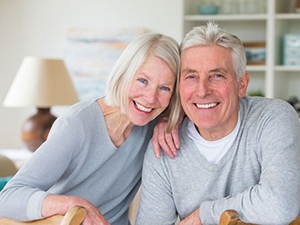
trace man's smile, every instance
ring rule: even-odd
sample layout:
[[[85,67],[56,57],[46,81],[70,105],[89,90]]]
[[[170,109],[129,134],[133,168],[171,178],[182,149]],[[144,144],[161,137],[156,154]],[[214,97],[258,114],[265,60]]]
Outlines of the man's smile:
[[[212,108],[218,105],[220,103],[215,102],[214,103],[202,104],[195,104],[197,108],[203,109],[207,109]]]

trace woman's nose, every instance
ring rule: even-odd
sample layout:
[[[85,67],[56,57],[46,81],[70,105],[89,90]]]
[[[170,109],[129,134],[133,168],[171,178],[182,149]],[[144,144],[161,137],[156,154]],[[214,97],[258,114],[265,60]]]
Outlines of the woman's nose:
[[[158,91],[157,88],[149,88],[145,93],[145,98],[147,101],[147,102],[152,104],[156,102],[157,100]]]

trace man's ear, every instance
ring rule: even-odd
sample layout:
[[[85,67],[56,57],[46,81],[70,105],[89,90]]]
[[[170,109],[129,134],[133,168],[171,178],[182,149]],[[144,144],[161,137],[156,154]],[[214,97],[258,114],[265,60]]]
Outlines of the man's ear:
[[[249,82],[250,78],[249,75],[250,74],[246,71],[242,77],[240,78],[239,83],[239,97],[242,98],[246,95]]]

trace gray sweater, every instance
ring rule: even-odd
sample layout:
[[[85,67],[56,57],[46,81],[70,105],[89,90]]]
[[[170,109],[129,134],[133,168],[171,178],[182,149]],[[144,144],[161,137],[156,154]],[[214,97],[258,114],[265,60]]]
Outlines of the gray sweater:
[[[244,97],[240,103],[241,125],[233,145],[216,165],[206,161],[187,134],[188,117],[184,120],[180,128],[180,138],[181,146],[176,157],[172,160],[162,152],[162,159],[156,159],[153,153],[151,141],[145,156],[142,178],[142,192],[140,206],[137,221],[137,225],[163,225],[174,224],[178,212],[179,218],[184,218],[200,207],[200,217],[203,224],[218,224],[221,213],[228,208],[237,210],[242,220],[257,224],[287,224],[298,215],[300,206],[300,131],[299,120],[295,111],[288,103],[280,100]]]
[[[149,141],[152,136],[153,124],[142,127],[135,127],[125,142],[121,147],[117,148],[113,145],[107,132],[102,112],[96,101],[80,102],[72,107],[67,114],[58,118],[52,128],[47,141],[37,150],[30,160],[26,163],[12,180],[8,184],[0,194],[0,217],[6,217],[21,220],[32,220],[41,218],[41,208],[44,197],[50,193],[57,194],[80,196],[93,203],[111,224],[116,225],[128,225],[128,208],[140,184],[141,170],[145,151]]]

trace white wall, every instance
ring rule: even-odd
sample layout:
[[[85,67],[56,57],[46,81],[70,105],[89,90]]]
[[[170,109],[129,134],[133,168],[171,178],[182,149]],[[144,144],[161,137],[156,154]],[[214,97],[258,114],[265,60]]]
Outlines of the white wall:
[[[72,27],[81,28],[101,28],[114,27],[119,28],[144,27],[153,31],[172,36],[180,42],[182,35],[182,0],[0,0],[0,128],[0,148],[11,148],[22,147],[22,142],[20,136],[20,132],[22,124],[27,118],[35,112],[35,108],[7,108],[3,107],[2,103],[18,69],[24,57],[29,56],[53,57],[62,58],[65,45],[65,39],[67,30]]]

